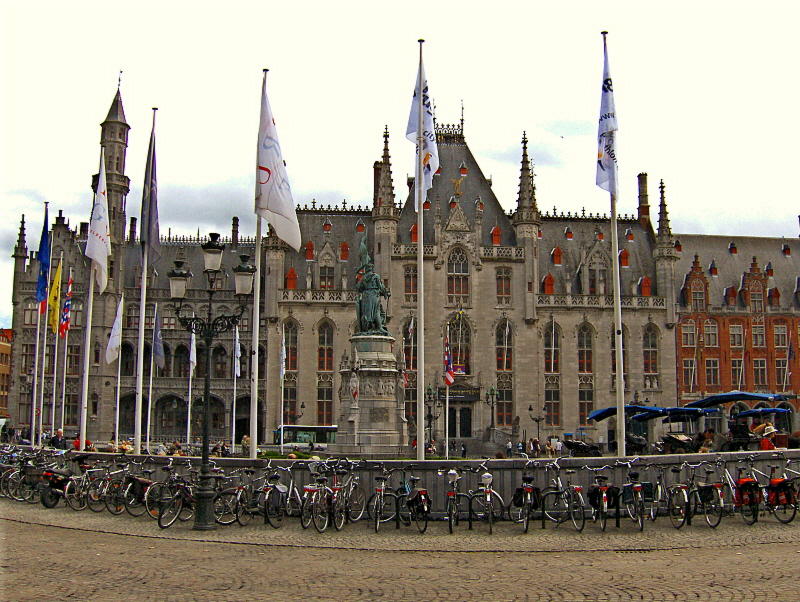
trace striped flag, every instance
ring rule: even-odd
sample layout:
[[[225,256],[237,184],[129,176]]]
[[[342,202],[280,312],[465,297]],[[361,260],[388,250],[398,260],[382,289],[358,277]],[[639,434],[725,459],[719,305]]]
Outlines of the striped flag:
[[[452,357],[449,341],[449,337],[446,334],[444,341],[444,374],[443,378],[446,386],[450,386],[454,383],[455,375],[453,368]]]
[[[618,127],[615,109],[612,80],[610,75],[606,43],[606,32],[603,32],[604,65],[601,98],[601,104],[598,131],[598,152],[597,161],[596,184],[607,191],[616,198],[617,194],[617,181],[618,173],[615,138]]]
[[[420,108],[422,112],[422,131],[421,135],[422,141],[421,147],[416,150],[422,157],[422,175],[425,192],[433,187],[433,177],[439,168],[439,160],[434,121],[433,105],[423,64],[420,56],[419,69],[414,91],[406,132],[406,138],[413,143],[418,144]]]
[[[239,333],[238,326],[236,326],[234,332],[234,371],[237,378],[241,376],[241,348],[239,338]]]
[[[71,318],[71,310],[73,277],[70,275],[67,286],[66,295],[60,317],[59,332],[59,337],[64,339],[70,328]]]
[[[59,330],[59,315],[61,291],[62,271],[63,259],[60,260],[51,284],[48,301],[48,324],[55,335]]]
[[[101,148],[100,167],[96,191],[90,220],[88,237],[84,254],[93,260],[92,266],[98,287],[98,292],[103,293],[107,285],[108,277],[108,258],[112,253],[108,207],[106,174],[104,153]]]

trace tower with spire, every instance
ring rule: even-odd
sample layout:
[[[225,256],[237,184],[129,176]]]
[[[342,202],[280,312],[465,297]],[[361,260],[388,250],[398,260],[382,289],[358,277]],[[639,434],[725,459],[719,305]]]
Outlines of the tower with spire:
[[[536,299],[536,289],[538,281],[538,241],[541,219],[536,201],[536,194],[533,170],[528,153],[528,140],[525,132],[523,132],[522,143],[522,154],[517,205],[516,210],[513,215],[513,225],[516,233],[517,243],[525,249],[525,278],[527,283],[532,283],[532,286],[526,285],[524,308],[524,317],[526,322],[530,323],[536,320],[537,316]]]
[[[373,168],[373,197],[372,218],[374,226],[374,239],[372,247],[376,272],[385,278],[391,278],[391,263],[392,245],[397,239],[397,227],[400,216],[400,211],[395,202],[395,198],[389,149],[389,133],[387,125],[383,133],[383,152],[381,160],[374,163]],[[391,299],[388,311],[391,316]]]
[[[676,299],[675,278],[675,265],[679,258],[675,246],[675,240],[672,234],[669,221],[665,193],[665,185],[662,179],[659,185],[660,194],[658,227],[656,237],[656,246],[654,250],[654,257],[656,266],[657,288],[658,294],[666,299],[667,316],[666,321],[667,325],[676,323],[675,304]]]

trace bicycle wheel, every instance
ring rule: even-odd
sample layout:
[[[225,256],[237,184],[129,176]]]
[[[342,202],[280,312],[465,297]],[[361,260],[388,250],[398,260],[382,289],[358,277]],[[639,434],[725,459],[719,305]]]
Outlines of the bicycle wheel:
[[[658,517],[660,504],[662,497],[662,488],[660,483],[658,483],[655,488],[653,494],[653,500],[646,503],[646,507],[645,510],[648,518],[654,523]]]
[[[348,501],[348,519],[352,522],[356,522],[362,518],[364,514],[366,506],[366,498],[364,490],[360,485],[357,485],[350,490]]]
[[[525,502],[520,506],[515,506],[512,501],[506,509],[506,512],[509,518],[509,520],[515,523],[523,523],[524,519],[525,506]]]
[[[568,497],[567,501],[569,510],[569,517],[573,525],[577,532],[581,532],[585,525],[585,505],[581,493],[576,491],[568,492]]]
[[[742,504],[740,507],[740,513],[745,524],[749,525],[753,525],[758,519],[758,514],[759,508],[758,504]]]
[[[34,505],[38,500],[38,487],[28,479],[30,478],[22,474],[17,490],[19,499]]]
[[[122,487],[122,483],[118,481],[113,481],[107,485],[104,498],[104,502],[107,509],[112,515],[120,515],[125,511],[124,494]]]
[[[606,531],[607,526],[608,512],[607,501],[602,501],[601,499],[599,507],[596,511],[597,518],[599,521],[601,530]]]
[[[163,529],[170,527],[179,517],[183,504],[183,500],[182,495],[178,492],[168,499],[161,501],[158,506],[158,526]]]
[[[559,491],[552,489],[546,489],[542,497],[542,511],[546,519],[550,521],[558,524],[567,519],[567,509],[562,496]]]
[[[95,512],[101,512],[105,507],[105,494],[104,496],[105,483],[100,481],[93,481],[88,487],[86,493],[86,501],[89,509]]]
[[[331,509],[334,527],[336,531],[341,531],[343,528],[346,521],[347,511],[346,504],[343,496],[338,495],[332,500]]]
[[[303,529],[307,529],[311,525],[312,519],[312,506],[313,494],[307,494],[303,499],[301,503],[300,512],[300,524]]]
[[[679,529],[684,525],[687,519],[688,507],[689,503],[687,497],[686,490],[679,488],[675,488],[668,491],[667,510],[671,522],[674,528]]]
[[[52,487],[46,485],[41,488],[40,495],[40,501],[44,507],[50,509],[55,507],[58,503],[60,496]]]
[[[721,490],[715,488],[713,492],[710,492],[710,496],[706,502],[703,502],[702,507],[706,522],[710,528],[715,528],[720,524],[723,513],[723,502]]]
[[[268,490],[264,498],[263,508],[265,520],[272,528],[276,529],[282,527],[283,518],[285,511],[280,492],[273,488]]]
[[[488,525],[489,534],[493,534],[493,526],[495,521],[495,517],[494,502],[491,496],[486,500],[486,518]]]
[[[225,489],[215,495],[213,504],[215,520],[218,524],[225,525],[233,524],[237,520],[238,512],[238,491],[235,489]]]
[[[632,519],[639,531],[643,531],[645,520],[644,513],[645,515],[644,503],[642,499],[641,492],[635,490],[634,495],[634,503],[632,508],[634,515]]]
[[[286,501],[285,512],[286,516],[292,517],[301,515],[302,501],[299,493],[296,488],[294,488],[288,492]]]
[[[238,497],[236,505],[236,521],[241,526],[246,526],[250,521],[254,513],[258,512],[258,508],[254,506],[255,501],[252,496],[251,492],[247,490],[243,490]]]
[[[771,507],[772,513],[778,521],[784,524],[788,524],[793,521],[797,513],[797,508],[796,504],[788,503],[784,503]]]
[[[86,500],[84,495],[80,488],[78,480],[70,479],[66,486],[64,491],[65,495],[65,500],[70,508],[76,511],[84,510],[87,506]]]
[[[528,533],[529,529],[530,520],[532,512],[532,506],[530,498],[530,495],[527,495],[522,509],[523,511],[522,515],[523,529],[524,533]]]
[[[184,495],[183,503],[181,509],[179,513],[178,518],[181,522],[186,522],[190,520],[194,517],[194,506],[195,502],[192,500],[187,498],[188,493]]]
[[[125,508],[130,515],[136,517],[141,516],[146,510],[143,500],[139,496],[134,482],[130,482],[126,487],[123,496]]]
[[[168,485],[162,482],[153,482],[148,488],[144,496],[144,503],[147,515],[156,521],[158,517],[158,508],[161,498],[171,497],[172,493]]]
[[[454,498],[448,498],[447,513],[447,517],[449,533],[451,534],[454,532],[454,528],[457,524],[458,516],[458,512],[457,505]]]
[[[319,533],[323,533],[327,528],[330,516],[329,500],[327,491],[323,490],[314,493],[314,497],[312,503],[312,522],[315,528]]]
[[[427,529],[428,525],[429,513],[427,508],[425,508],[419,503],[412,511],[412,518],[417,528],[420,533],[425,533]]]

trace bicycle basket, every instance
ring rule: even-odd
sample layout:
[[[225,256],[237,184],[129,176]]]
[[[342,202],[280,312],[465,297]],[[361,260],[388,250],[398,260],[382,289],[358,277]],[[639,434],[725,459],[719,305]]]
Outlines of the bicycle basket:
[[[718,498],[718,493],[716,492],[716,488],[712,485],[707,485],[698,487],[698,492],[700,500],[703,504],[709,504],[714,502],[715,498]]]
[[[524,492],[523,488],[519,487],[515,489],[515,491],[512,497],[512,503],[514,507],[522,507],[524,500]]]
[[[643,501],[648,502],[653,502],[655,498],[655,485],[651,482],[641,482],[642,488],[642,497]]]

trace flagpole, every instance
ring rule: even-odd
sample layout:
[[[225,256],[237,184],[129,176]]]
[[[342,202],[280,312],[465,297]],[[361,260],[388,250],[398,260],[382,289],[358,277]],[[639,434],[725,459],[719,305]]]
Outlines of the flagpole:
[[[192,389],[193,369],[190,363],[188,390],[188,394],[186,428],[186,440],[187,446],[189,445],[191,433],[191,421]]]
[[[68,348],[69,348],[68,341],[69,333],[71,324],[68,324],[64,331],[64,361],[62,381],[61,402],[60,427],[63,431],[65,419],[64,415],[65,409],[66,382],[67,378]],[[71,306],[72,290],[70,285],[68,284],[70,304],[68,317],[71,321]],[[72,283],[73,269],[71,266],[69,272],[68,283]]]
[[[143,398],[142,399],[143,387],[144,344],[146,305],[146,292],[148,261],[148,253],[146,248],[142,246],[142,271],[140,283],[140,299],[139,314],[136,381],[134,431],[134,454],[141,454],[141,426]]]
[[[153,341],[151,346],[150,369],[149,375],[148,396],[147,418],[146,445],[147,453],[151,453],[151,439],[151,428],[152,402],[152,393],[154,369],[154,361],[156,341],[155,340],[155,333],[157,318],[157,313],[158,303],[154,303],[153,326]]]
[[[445,386],[446,391],[445,408],[445,459],[449,459],[449,390],[450,386]]]
[[[785,393],[787,385],[790,366],[790,361],[791,339],[787,348],[786,357],[786,364],[784,372],[783,386],[783,390]]]
[[[119,448],[119,421],[120,401],[121,379],[121,364],[122,354],[120,349],[118,353],[118,358],[117,379],[115,396],[115,413],[114,426],[115,424],[114,437],[115,445]],[[121,315],[124,313],[124,291],[120,298],[120,307],[119,311]]]
[[[743,384],[743,377],[745,369],[745,349],[747,337],[746,332],[746,328],[743,327],[743,337],[741,358],[741,362],[738,383],[738,388],[741,392]]]
[[[35,347],[33,385],[31,405],[30,442],[31,446],[36,446],[36,437],[35,435],[37,427],[36,422],[37,405],[36,401],[38,397],[38,377],[40,334],[41,313],[37,307],[37,317],[36,340]]]
[[[233,355],[234,359],[233,382],[233,393],[231,411],[231,434],[232,450],[235,454],[236,416],[236,407],[237,385],[237,364],[239,360],[237,356],[239,352],[238,347],[239,347],[238,336],[238,326],[235,326],[234,351]]]
[[[54,353],[53,376],[53,382],[51,408],[51,436],[55,434],[56,407],[57,389],[57,378],[58,334],[61,315],[56,315],[56,326],[54,334]],[[57,307],[61,310],[60,289],[60,281],[59,283],[58,292]],[[58,274],[62,268],[63,258],[63,249],[60,254]]]
[[[50,246],[49,254],[50,260],[48,264],[47,281],[48,286],[47,291],[48,297],[43,301],[44,305],[44,330],[42,336],[42,347],[41,354],[42,358],[41,367],[41,385],[39,388],[39,398],[37,406],[39,410],[39,414],[37,434],[37,442],[41,447],[43,444],[43,433],[44,427],[43,423],[44,415],[44,394],[46,375],[47,342],[46,344],[49,312],[49,297],[51,284],[52,254],[52,236],[50,236],[49,244]]]
[[[424,39],[419,39],[419,65],[417,83],[417,99],[418,105],[416,174],[415,179],[418,239],[417,244],[418,314],[417,337],[417,429],[416,437],[417,443],[417,460],[425,460],[425,441],[424,434],[425,424],[424,407],[425,387],[424,383],[425,373],[424,332],[425,328],[424,311],[424,259],[423,186],[423,104],[422,51]]]
[[[262,253],[262,218],[256,213],[255,265],[256,269],[256,278],[253,293],[251,357],[250,388],[250,421],[249,436],[250,440],[249,451],[250,459],[255,459],[257,455],[258,443],[258,395],[259,361],[260,313],[260,294],[262,275],[261,259]],[[263,75],[266,79],[266,69]]]
[[[89,276],[89,286],[87,295],[86,310],[86,323],[84,337],[81,406],[80,410],[79,429],[79,450],[83,450],[85,446],[87,423],[88,393],[89,381],[89,369],[93,304],[96,264],[92,261]]]
[[[286,353],[285,338],[285,323],[282,327],[282,335],[281,339],[282,351],[281,355],[283,363],[280,368],[280,427],[280,453],[284,454],[284,434],[285,412],[284,390],[285,374]]]

